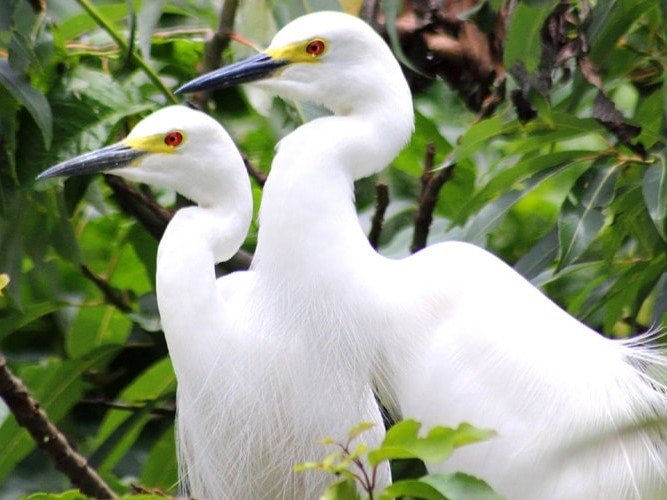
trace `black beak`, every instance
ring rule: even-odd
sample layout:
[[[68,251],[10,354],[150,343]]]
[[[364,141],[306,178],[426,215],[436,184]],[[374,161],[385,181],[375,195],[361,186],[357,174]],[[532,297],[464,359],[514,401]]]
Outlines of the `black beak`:
[[[222,89],[240,84],[258,80],[270,76],[277,70],[290,63],[285,60],[277,60],[265,53],[259,53],[259,54],[208,73],[192,80],[179,88],[175,92],[176,94],[187,93],[212,89]]]
[[[135,149],[122,142],[120,142],[101,149],[81,155],[72,159],[62,162],[45,170],[37,176],[37,180],[62,176],[71,176],[89,174],[103,172],[127,166],[134,160],[147,153]]]

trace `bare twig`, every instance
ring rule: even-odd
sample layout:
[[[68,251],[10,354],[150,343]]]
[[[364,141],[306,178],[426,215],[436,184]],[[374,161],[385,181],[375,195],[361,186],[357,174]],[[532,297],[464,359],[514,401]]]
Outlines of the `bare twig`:
[[[368,237],[369,242],[374,249],[377,249],[384,220],[384,216],[389,203],[388,186],[384,183],[378,182],[376,185],[376,205],[374,214],[371,221],[371,228]]]
[[[19,424],[27,430],[41,449],[50,456],[56,468],[67,476],[70,480],[83,494],[95,498],[116,498],[116,495],[92,467],[88,465],[86,458],[74,450],[60,430],[49,420],[47,415],[30,395],[25,385],[9,369],[6,364],[6,359],[0,355],[0,395],[10,409]]]
[[[378,17],[380,10],[380,0],[364,0],[361,9],[360,14],[362,19],[366,22],[373,27],[374,30],[378,31]]]
[[[80,267],[84,276],[97,286],[97,287],[104,295],[106,302],[114,306],[123,312],[128,313],[132,311],[131,303],[127,292],[112,286],[108,281],[97,275],[87,266],[82,264]]]
[[[135,412],[143,410],[146,406],[145,404],[135,404],[101,398],[84,398],[78,403],[95,406],[101,406],[105,408],[122,410]],[[150,409],[151,414],[158,417],[167,417],[173,419],[176,413],[176,408],[172,405],[164,405],[166,406],[155,407]]]
[[[111,188],[114,194],[114,198],[122,210],[128,214],[136,218],[146,229],[152,236],[159,240],[164,232],[168,223],[173,215],[171,212],[160,205],[151,197],[132,186],[120,177],[109,175],[104,176],[106,182]]]
[[[31,7],[36,14],[38,14],[42,13],[46,11],[46,0],[28,0],[28,2]]]
[[[176,104],[177,100],[173,93],[166,86],[159,76],[147,62],[135,51],[127,47],[130,45],[125,39],[105,17],[100,12],[95,4],[89,0],[75,0],[78,4],[95,22],[98,26],[102,29],[114,40],[121,52],[127,53],[133,62],[140,67],[149,79],[155,86],[165,97],[169,103]]]
[[[123,211],[136,219],[143,225],[152,236],[159,240],[164,232],[168,223],[173,215],[173,213],[160,205],[150,196],[135,188],[119,177],[105,174],[105,180],[114,192],[114,197]],[[247,270],[252,259],[252,254],[240,249],[231,259],[221,265],[224,271]]]
[[[229,44],[239,0],[225,0],[222,6],[219,18],[218,26],[211,39],[206,42],[204,52],[204,57],[201,70],[201,74],[209,72],[220,67],[222,54]],[[200,109],[206,110],[208,101],[210,96],[210,91],[197,92],[193,97],[194,101]]]
[[[415,215],[415,220],[413,238],[410,249],[413,254],[426,246],[427,239],[430,227],[433,217],[433,211],[437,203],[440,190],[444,184],[452,178],[454,173],[454,165],[445,166],[434,173],[433,169],[435,150],[433,145],[429,144],[426,151],[424,172],[421,178],[421,182],[422,186],[417,211]]]
[[[266,181],[268,174],[267,174],[258,168],[252,165],[246,155],[242,154],[243,159],[246,169],[248,173],[257,183],[261,187],[263,187]]]

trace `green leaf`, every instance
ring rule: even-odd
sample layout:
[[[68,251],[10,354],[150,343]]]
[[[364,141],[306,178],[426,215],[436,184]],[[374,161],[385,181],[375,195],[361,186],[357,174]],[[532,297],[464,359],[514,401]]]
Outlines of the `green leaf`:
[[[23,309],[19,310],[13,311],[6,316],[0,317],[0,340],[38,319],[59,309],[63,304],[49,302],[44,302],[26,305]]]
[[[385,25],[392,49],[397,59],[403,64],[411,70],[420,75],[426,76],[420,69],[414,66],[407,56],[403,52],[396,27],[396,19],[402,4],[397,0],[385,0],[381,5],[385,18]]]
[[[554,2],[549,2],[543,5],[532,6],[524,2],[518,2],[511,17],[505,44],[503,60],[505,68],[511,69],[516,62],[521,61],[529,73],[534,73],[537,69],[540,60],[542,44],[541,39],[541,30],[545,20],[554,8]]]
[[[126,388],[119,395],[118,400],[130,403],[143,403],[150,402],[174,393],[176,388],[176,380],[169,357],[165,357],[151,366],[140,375]],[[128,426],[124,428],[117,442],[105,445],[110,451],[100,467],[101,470],[110,470],[134,442],[143,428],[150,420],[150,416],[147,411],[137,413],[137,417]],[[108,412],[101,425],[95,441],[98,448],[104,444],[124,423],[132,418],[133,412],[115,409]]]
[[[620,172],[620,168],[615,165],[601,168],[601,162],[595,162],[592,167],[581,176],[573,188],[572,193],[580,202],[584,207],[591,208],[605,208],[613,201],[616,187],[616,182]]]
[[[605,224],[605,218],[600,209],[606,208],[614,199],[616,183],[620,170],[616,165],[600,168],[600,162],[596,162],[593,166],[581,175],[573,188],[571,194],[574,200],[566,200],[562,207],[558,222],[559,244],[559,259],[557,271],[562,269],[574,261],[589,247]]]
[[[504,121],[503,117],[499,115],[495,115],[494,117],[483,120],[473,125],[464,133],[454,151],[453,155],[454,161],[459,162],[468,158],[480,149],[488,145],[488,143],[492,138],[515,132],[519,130],[521,126],[519,120]]]
[[[644,175],[642,183],[642,191],[647,210],[659,234],[667,242],[667,163],[665,159],[665,153],[664,149],[662,153],[658,158],[658,162],[648,168]]]
[[[61,22],[56,30],[65,42],[72,41],[89,32],[99,29],[97,23],[91,16],[84,12],[70,17]],[[117,2],[104,5],[96,5],[96,10],[106,21],[114,24],[126,18],[128,14],[127,5],[123,2]]]
[[[39,128],[42,136],[42,140],[45,148],[49,148],[53,138],[51,106],[43,94],[31,86],[29,81],[21,77],[10,65],[6,59],[0,59],[0,83],[20,104],[26,108]]]
[[[463,205],[453,221],[459,224],[464,222],[468,217],[477,212],[486,204],[499,196],[515,189],[516,184],[524,181],[530,176],[541,171],[553,168],[566,168],[572,163],[589,160],[593,157],[590,151],[574,150],[568,150],[546,155],[541,155],[523,159],[513,166],[501,170],[494,176]]]
[[[460,472],[452,473],[430,474],[420,480],[430,485],[449,500],[466,500],[470,499],[481,500],[500,500],[502,497],[494,492],[488,484],[477,478]]]
[[[360,496],[353,479],[347,478],[342,480],[341,480],[334,483],[328,487],[320,498],[320,500],[358,500]]]
[[[132,327],[132,321],[114,306],[105,304],[100,306],[80,308],[66,339],[67,352],[73,357],[79,357],[103,345],[110,344],[122,345],[128,337]]]
[[[170,426],[157,441],[149,453],[143,466],[141,474],[141,484],[148,487],[159,487],[167,491],[175,489],[178,482],[178,465],[176,455],[176,447],[174,431],[174,427]]]
[[[418,435],[421,424],[413,420],[405,420],[396,424],[388,430],[384,440],[380,448],[370,451],[368,455],[370,463],[375,466],[384,460],[391,459],[417,458],[425,462],[439,463],[447,459],[452,453],[455,448],[493,437],[494,431],[478,429],[464,422],[455,429],[439,426],[430,429],[425,437],[419,437]]]
[[[575,205],[570,201],[566,200],[559,216],[558,224],[559,248],[558,271],[575,261],[590,245],[604,225],[604,217],[600,211],[592,207],[586,208],[579,204]]]
[[[428,500],[448,500],[445,496],[439,492],[434,487],[420,479],[410,479],[397,481],[388,486],[380,495],[380,500],[388,500],[405,497],[410,498],[416,498]]]
[[[78,490],[70,490],[60,493],[36,493],[29,495],[24,499],[28,500],[86,500],[90,498],[83,494]]]
[[[533,279],[538,277],[557,256],[558,248],[558,234],[555,228],[548,233],[523,256],[515,263],[514,269],[527,279],[532,281]]]
[[[365,432],[375,427],[375,424],[371,422],[360,422],[351,429],[349,430],[348,435],[349,439],[353,440],[358,437]]]
[[[643,302],[655,286],[666,267],[667,254],[663,253],[649,261],[641,261],[633,263],[615,282],[606,295],[604,303],[604,323],[605,331],[613,331],[614,326],[619,320],[624,319],[636,320],[637,315]]]
[[[503,218],[516,204],[541,186],[549,182],[555,182],[559,179],[570,176],[572,172],[578,172],[587,165],[565,163],[558,166],[539,171],[526,180],[521,190],[511,191],[505,194],[496,200],[488,204],[467,222],[463,238],[467,241],[475,242],[482,245],[484,244],[488,235],[501,223]]]
[[[153,0],[149,2],[142,2],[137,18],[138,34],[138,44],[144,59],[149,60],[151,56],[151,40],[153,32],[162,14],[166,0]]]
[[[622,36],[626,33],[636,20],[652,10],[656,9],[656,15],[658,15],[657,8],[658,2],[654,0],[600,0],[595,3],[591,11],[591,20],[587,31],[589,43],[591,48],[590,55],[594,62],[601,64],[614,53],[613,48]]]
[[[459,472],[453,473],[443,473],[431,474],[415,480],[404,480],[395,482],[384,490],[379,498],[386,500],[397,497],[415,497],[430,500],[499,500],[503,498],[494,492],[488,484],[478,478]]]

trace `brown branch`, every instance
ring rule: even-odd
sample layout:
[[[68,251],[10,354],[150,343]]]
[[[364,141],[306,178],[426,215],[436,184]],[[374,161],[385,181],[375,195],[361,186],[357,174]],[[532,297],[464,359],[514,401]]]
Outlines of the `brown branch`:
[[[360,15],[363,20],[373,27],[374,30],[378,31],[379,25],[378,21],[378,17],[380,10],[380,0],[364,0],[360,11]]]
[[[100,406],[105,408],[136,412],[145,409],[147,405],[141,404],[135,404],[101,398],[84,398],[78,403],[94,406]],[[172,404],[159,407],[150,408],[150,414],[159,417],[167,417],[173,419],[176,413],[176,409]]]
[[[120,177],[111,175],[104,176],[106,182],[111,188],[114,194],[114,198],[122,210],[127,214],[136,218],[153,237],[159,240],[162,236],[167,225],[173,215],[173,213],[161,206],[151,197],[132,186]]]
[[[114,192],[114,198],[123,211],[140,222],[152,236],[160,240],[168,223],[171,219],[173,213],[160,205],[150,196],[131,185],[121,178],[113,175],[105,175],[105,180]],[[253,255],[241,249],[230,259],[220,265],[223,271],[248,270]]]
[[[83,494],[95,498],[116,498],[116,495],[92,467],[88,465],[86,458],[73,449],[62,432],[49,420],[47,415],[30,395],[25,385],[9,369],[6,364],[6,359],[0,355],[0,395],[10,409],[19,424],[27,430],[41,449],[51,458],[57,470],[65,474],[70,480]]]
[[[258,168],[252,165],[246,155],[242,153],[242,157],[247,171],[251,178],[255,180],[260,187],[263,187],[267,179],[268,175],[264,172]]]
[[[128,313],[132,311],[132,307],[128,292],[112,286],[108,281],[97,275],[86,265],[82,264],[80,267],[84,276],[97,286],[96,287],[103,293],[106,302],[114,306],[123,312]]]
[[[221,60],[223,51],[228,47],[233,29],[234,21],[237,9],[239,4],[239,0],[225,0],[222,6],[219,18],[218,26],[211,39],[206,42],[204,50],[204,57],[202,64],[201,73],[203,74],[216,69],[221,66]],[[210,91],[196,92],[192,99],[200,109],[206,110],[208,101],[210,97]]]
[[[40,14],[45,12],[46,10],[46,0],[28,0],[28,2],[35,14]]]
[[[452,178],[454,173],[454,165],[449,165],[442,167],[435,173],[433,170],[435,151],[433,144],[429,143],[425,155],[425,163],[424,172],[421,178],[421,190],[418,202],[418,207],[415,217],[413,239],[410,248],[411,253],[415,253],[425,247],[430,227],[433,217],[433,212],[438,200],[439,193],[444,184]]]
[[[376,203],[375,212],[371,221],[371,228],[368,237],[369,242],[374,249],[377,249],[384,220],[384,216],[389,202],[388,186],[384,183],[378,182],[376,185]]]

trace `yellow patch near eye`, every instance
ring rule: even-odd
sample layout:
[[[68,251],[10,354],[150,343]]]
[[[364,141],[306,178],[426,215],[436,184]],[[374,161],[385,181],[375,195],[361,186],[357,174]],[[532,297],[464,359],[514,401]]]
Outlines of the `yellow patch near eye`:
[[[318,58],[326,52],[326,42],[321,39],[316,39],[317,42],[322,44],[322,48],[317,53],[313,53],[311,46],[314,40],[310,39],[305,41],[292,44],[286,46],[271,48],[268,49],[264,52],[274,59],[280,61],[287,61],[291,63],[299,63],[297,62],[310,63],[319,62]]]
[[[169,137],[175,132],[171,132],[166,134],[157,134],[149,136],[137,137],[129,137],[123,140],[122,143],[138,151],[150,153],[165,153],[169,154],[177,152],[177,147],[180,143],[175,145],[174,142],[164,138]],[[185,133],[181,131],[178,131],[182,140],[185,140]]]

